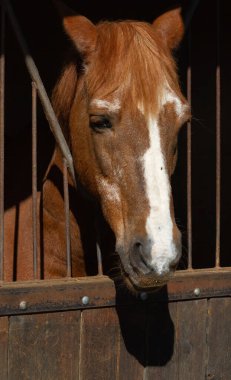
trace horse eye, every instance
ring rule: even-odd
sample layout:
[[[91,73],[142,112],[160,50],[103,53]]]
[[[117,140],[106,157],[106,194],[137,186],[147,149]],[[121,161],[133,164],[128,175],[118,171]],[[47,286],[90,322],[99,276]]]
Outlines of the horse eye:
[[[112,126],[111,122],[107,117],[103,116],[91,116],[90,119],[90,128],[96,131],[97,132],[103,131],[103,130],[112,128]]]

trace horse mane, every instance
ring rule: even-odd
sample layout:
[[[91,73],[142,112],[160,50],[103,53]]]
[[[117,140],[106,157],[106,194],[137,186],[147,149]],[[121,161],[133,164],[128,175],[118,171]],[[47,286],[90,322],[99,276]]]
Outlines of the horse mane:
[[[159,41],[153,27],[149,24],[144,22],[128,21],[122,21],[112,22],[104,21],[97,25],[98,37],[95,50],[86,71],[86,80],[89,99],[99,90],[101,96],[108,96],[119,91],[121,96],[127,96],[126,88],[131,96],[132,103],[136,106],[139,104],[143,107],[145,111],[157,112],[160,104],[164,87],[167,85],[177,93],[180,94],[175,64],[170,52],[163,42]],[[66,129],[69,117],[71,107],[75,94],[79,71],[84,69],[84,65],[76,58],[77,52],[75,51],[70,57],[54,89],[52,97],[53,106],[62,127]],[[94,60],[94,54],[98,56]]]

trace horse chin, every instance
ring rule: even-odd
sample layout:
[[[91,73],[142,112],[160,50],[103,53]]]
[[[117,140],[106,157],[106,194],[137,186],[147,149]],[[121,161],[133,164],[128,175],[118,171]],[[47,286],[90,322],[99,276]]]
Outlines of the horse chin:
[[[153,276],[139,276],[135,273],[131,274],[128,274],[122,267],[121,269],[122,273],[122,277],[124,282],[126,286],[131,292],[131,293],[138,294],[143,292],[150,293],[155,292],[159,290],[166,285],[168,281],[171,277],[171,274],[168,275],[162,278],[157,278]]]

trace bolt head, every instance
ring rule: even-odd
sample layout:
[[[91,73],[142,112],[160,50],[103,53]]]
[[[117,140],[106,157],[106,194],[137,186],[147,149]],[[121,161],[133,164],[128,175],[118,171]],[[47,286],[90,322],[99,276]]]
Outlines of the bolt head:
[[[82,303],[83,305],[87,305],[89,302],[89,297],[87,296],[83,296],[82,299]]]
[[[25,301],[21,301],[19,305],[19,309],[22,310],[26,310],[27,308],[27,302]]]
[[[149,295],[145,292],[141,292],[140,295],[140,299],[143,301],[147,300],[148,296]]]
[[[194,290],[194,294],[195,296],[199,296],[200,294],[200,288],[195,288]]]

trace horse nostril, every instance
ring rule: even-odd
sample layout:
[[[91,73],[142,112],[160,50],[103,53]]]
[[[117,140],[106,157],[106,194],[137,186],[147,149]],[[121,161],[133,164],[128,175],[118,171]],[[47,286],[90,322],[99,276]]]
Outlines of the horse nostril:
[[[146,274],[152,272],[153,270],[149,263],[149,258],[150,252],[147,248],[144,241],[144,243],[138,240],[133,244],[133,248],[131,252],[130,257],[131,263],[136,272],[140,272],[144,274]]]
[[[135,245],[136,248],[141,248],[142,247],[142,243],[140,242],[136,242]]]

